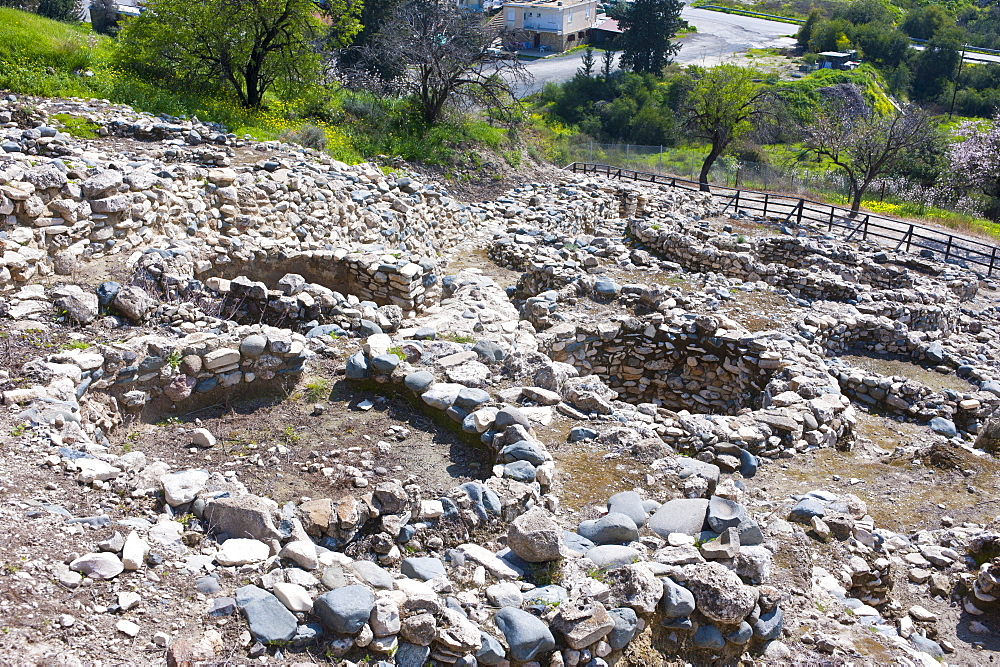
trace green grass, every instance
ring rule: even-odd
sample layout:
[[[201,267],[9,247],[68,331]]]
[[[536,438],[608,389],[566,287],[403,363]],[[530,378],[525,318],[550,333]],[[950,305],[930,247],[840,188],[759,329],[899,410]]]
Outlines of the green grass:
[[[216,88],[191,89],[171,81],[148,80],[116,64],[114,42],[107,37],[95,34],[87,25],[61,23],[14,9],[0,7],[0,88],[34,96],[96,98],[129,105],[140,111],[219,122],[237,135],[249,135],[258,140],[296,140],[307,133],[335,159],[354,164],[376,155],[388,155],[435,165],[482,166],[482,148],[507,156],[502,150],[513,145],[513,136],[484,120],[458,115],[428,129],[419,120],[407,100],[382,98],[318,84],[297,91],[293,99],[281,99],[273,94],[267,96],[263,109],[249,110],[241,107],[227,90]],[[92,139],[97,127],[85,120],[64,114],[56,118],[71,135]],[[316,141],[315,126],[321,129],[326,141]],[[94,76],[81,75],[89,70]]]
[[[329,381],[324,378],[316,378],[305,384],[305,397],[311,402],[316,402],[322,400],[326,400],[329,396],[331,390]]]
[[[0,60],[16,55],[31,61],[33,65],[70,71],[90,67],[110,57],[111,44],[108,38],[94,34],[88,26],[66,24],[14,9],[0,7]]]
[[[1000,239],[1000,224],[981,218],[959,212],[942,209],[908,201],[900,201],[893,198],[883,200],[862,200],[861,207],[875,214],[933,223],[961,232],[987,237],[996,240]],[[849,205],[847,197],[835,196],[828,198],[831,203],[842,205]]]
[[[462,344],[475,342],[476,338],[465,334],[448,333],[438,336],[443,340],[449,341]]]
[[[97,137],[100,125],[86,119],[68,114],[55,114],[51,117],[60,123],[65,131],[73,137],[85,139],[92,139]]]
[[[777,19],[759,15],[762,14],[769,14],[775,16],[780,16],[788,19],[788,22],[801,22],[805,17],[794,16],[793,13],[787,10],[780,9],[776,11],[768,11],[764,9],[759,10],[752,10],[748,8],[740,8],[735,6],[735,2],[706,2],[695,5],[697,6],[704,7],[725,13],[730,14],[777,21]],[[722,9],[714,9],[714,7],[722,7]]]

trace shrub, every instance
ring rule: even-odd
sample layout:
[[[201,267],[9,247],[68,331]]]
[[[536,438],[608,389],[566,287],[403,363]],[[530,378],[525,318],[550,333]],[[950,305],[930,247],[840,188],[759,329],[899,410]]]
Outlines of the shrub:
[[[310,123],[306,123],[296,130],[286,130],[279,135],[279,139],[286,142],[295,143],[307,148],[321,151],[326,149],[327,145],[327,139],[326,134],[323,129],[316,125]]]
[[[322,378],[316,378],[305,384],[306,397],[309,401],[314,402],[327,399],[330,393],[329,380]]]

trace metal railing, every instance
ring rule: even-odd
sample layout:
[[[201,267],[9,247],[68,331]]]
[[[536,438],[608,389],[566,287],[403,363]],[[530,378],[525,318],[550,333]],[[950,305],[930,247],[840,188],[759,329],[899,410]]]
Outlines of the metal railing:
[[[925,250],[943,254],[945,262],[954,261],[987,277],[1000,270],[997,245],[947,233],[911,222],[867,213],[856,213],[847,208],[798,197],[712,185],[709,193],[725,202],[723,211],[759,213],[761,217],[800,224],[804,222],[820,223],[831,232],[836,230],[845,236],[845,240],[873,240],[888,241],[893,250],[911,252]],[[609,177],[663,185],[697,191],[702,188],[697,181],[600,164],[575,162],[564,168],[575,173],[602,175]]]

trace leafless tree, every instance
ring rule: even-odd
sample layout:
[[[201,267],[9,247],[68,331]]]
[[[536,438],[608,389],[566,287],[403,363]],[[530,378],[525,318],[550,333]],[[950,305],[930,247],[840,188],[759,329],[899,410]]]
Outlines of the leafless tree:
[[[879,176],[891,170],[903,160],[908,152],[925,144],[933,138],[933,129],[925,112],[912,104],[886,114],[869,111],[862,113],[851,113],[840,104],[832,103],[818,111],[813,120],[804,127],[805,145],[808,151],[828,159],[845,173],[850,189],[852,215],[857,213],[863,196],[869,185]]]
[[[509,121],[519,116],[520,105],[514,93],[515,88],[529,82],[530,75],[518,59],[505,57],[492,47],[500,35],[500,29],[485,26],[480,16],[457,8],[453,3],[416,0],[401,8],[383,27],[370,45],[365,46],[359,66],[371,72],[388,73],[388,81],[397,92],[415,97],[421,118],[431,125],[440,120],[447,106],[460,109],[483,108],[496,120]]]

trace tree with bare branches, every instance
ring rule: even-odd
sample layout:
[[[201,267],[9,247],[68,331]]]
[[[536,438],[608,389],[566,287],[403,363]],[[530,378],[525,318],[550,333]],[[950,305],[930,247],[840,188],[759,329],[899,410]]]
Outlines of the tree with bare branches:
[[[878,177],[890,171],[905,158],[908,152],[927,144],[935,134],[927,114],[917,106],[909,105],[886,114],[870,110],[859,113],[850,113],[839,104],[831,103],[821,109],[804,128],[806,149],[810,152],[826,158],[843,171],[849,183],[852,215],[857,213],[863,196],[869,185]]]
[[[492,47],[500,35],[499,30],[487,27],[478,15],[459,9],[452,3],[438,3],[431,0],[415,0],[402,8],[388,20],[370,45],[364,47],[360,65],[369,71],[386,72],[396,71],[396,75],[389,83],[399,94],[412,95],[422,119],[428,124],[438,123],[448,106],[461,109],[483,108],[495,119],[509,121],[519,115],[520,105],[514,93],[515,86],[528,82],[530,75],[518,59],[499,56]]]

